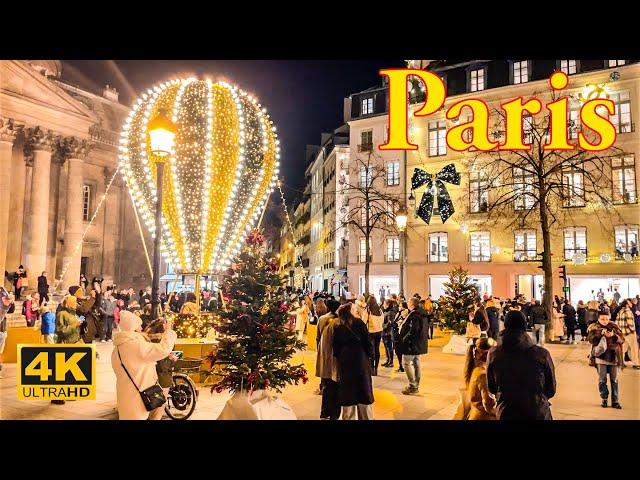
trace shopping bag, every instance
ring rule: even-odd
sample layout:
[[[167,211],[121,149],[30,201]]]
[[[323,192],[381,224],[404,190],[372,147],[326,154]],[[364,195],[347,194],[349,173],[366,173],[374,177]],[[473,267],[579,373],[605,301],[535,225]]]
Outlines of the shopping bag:
[[[250,393],[246,392],[235,392],[228,401],[218,417],[219,420],[296,420],[297,418],[291,407],[282,400],[271,395],[265,390],[257,390]]]

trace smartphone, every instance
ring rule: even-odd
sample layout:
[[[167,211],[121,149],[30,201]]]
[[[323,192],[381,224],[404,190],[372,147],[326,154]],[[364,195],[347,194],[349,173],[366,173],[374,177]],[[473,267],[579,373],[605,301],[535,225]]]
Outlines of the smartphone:
[[[183,357],[183,351],[173,351],[170,353],[172,353],[179,359]]]

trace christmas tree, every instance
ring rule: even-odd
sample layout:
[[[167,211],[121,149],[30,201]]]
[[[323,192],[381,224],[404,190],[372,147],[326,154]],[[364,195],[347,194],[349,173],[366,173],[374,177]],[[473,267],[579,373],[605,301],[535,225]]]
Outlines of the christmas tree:
[[[439,319],[444,328],[451,330],[456,334],[464,334],[466,329],[466,324],[469,317],[469,307],[472,306],[478,297],[477,287],[471,282],[467,271],[458,266],[449,273],[449,281],[443,284],[445,292],[443,297],[438,304]]]
[[[264,253],[264,237],[255,230],[249,236],[242,250],[226,273],[221,285],[221,289],[224,300],[219,309],[214,312],[218,318],[215,328],[218,335],[218,345],[211,358],[215,368],[213,374],[223,376],[212,387],[212,391],[220,392],[226,389],[232,392],[272,389],[280,393],[287,384],[307,383],[307,373],[302,364],[294,365],[289,363],[296,350],[305,348],[305,343],[297,340],[295,332],[288,327],[289,306],[283,278],[279,273],[278,264]]]

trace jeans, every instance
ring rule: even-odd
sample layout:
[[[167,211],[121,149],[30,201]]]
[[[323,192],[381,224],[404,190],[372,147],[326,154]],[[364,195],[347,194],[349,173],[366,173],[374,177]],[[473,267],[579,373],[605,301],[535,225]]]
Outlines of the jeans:
[[[540,346],[544,347],[545,343],[545,325],[543,324],[534,324],[533,329],[533,335],[537,345]]]
[[[110,340],[112,337],[112,333],[114,321],[114,317],[112,316],[105,316],[104,321],[102,336],[101,335],[101,340]]]
[[[373,414],[371,405],[358,404],[351,406],[342,406],[342,420],[356,420],[356,410],[357,412],[357,420],[373,420]]]
[[[382,338],[385,351],[386,359],[386,364],[388,364],[392,365],[393,363],[394,352],[393,347],[393,342],[391,337],[387,336]]]
[[[411,355],[403,354],[402,361],[410,386],[416,389],[420,388],[419,387],[421,375],[420,368],[420,361],[419,359],[420,355]]]
[[[399,367],[401,369],[403,368],[402,363],[403,356],[402,353],[399,352],[399,342],[395,342],[394,345],[394,350],[398,359]]]
[[[376,332],[374,333],[369,333],[369,337],[373,350],[372,366],[375,370],[378,366],[380,358],[380,345],[382,337],[382,332]]]
[[[611,385],[611,396],[612,404],[618,403],[619,396],[618,385],[618,367],[615,365],[609,365],[597,364],[597,367],[599,379],[599,390],[601,399],[607,400],[609,395],[609,391],[607,387],[607,374],[608,372]]]

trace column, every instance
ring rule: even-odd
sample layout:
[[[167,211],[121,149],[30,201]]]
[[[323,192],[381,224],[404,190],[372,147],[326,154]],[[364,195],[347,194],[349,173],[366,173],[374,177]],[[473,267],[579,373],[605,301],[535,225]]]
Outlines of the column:
[[[59,289],[66,291],[68,287],[79,283],[82,252],[83,218],[83,206],[84,162],[90,146],[83,140],[71,139],[66,142],[68,153],[68,165],[65,218],[63,259],[62,268],[65,274]]]
[[[54,145],[54,136],[50,131],[46,132],[37,127],[29,130],[29,140],[33,148],[33,166],[31,188],[31,204],[29,221],[30,227],[30,234],[24,265],[27,270],[30,289],[36,287],[37,278],[47,268],[46,256],[49,224],[50,178],[52,149]]]
[[[8,222],[11,227],[8,232],[8,239],[6,265],[6,269],[10,271],[14,270],[23,261],[23,230],[25,199],[25,186],[26,168],[24,154],[23,150],[24,146],[23,141],[17,139],[14,143],[11,172],[11,178],[9,216]]]
[[[104,207],[103,249],[102,256],[102,268],[101,272],[105,282],[112,283],[116,277],[116,263],[117,251],[119,243],[119,186],[116,178],[107,194]],[[115,171],[111,168],[105,167],[104,169],[105,189]]]
[[[2,285],[4,285],[4,273],[6,269],[7,247],[9,218],[11,175],[12,150],[16,132],[12,120],[8,119],[0,119],[0,273],[2,276]]]

